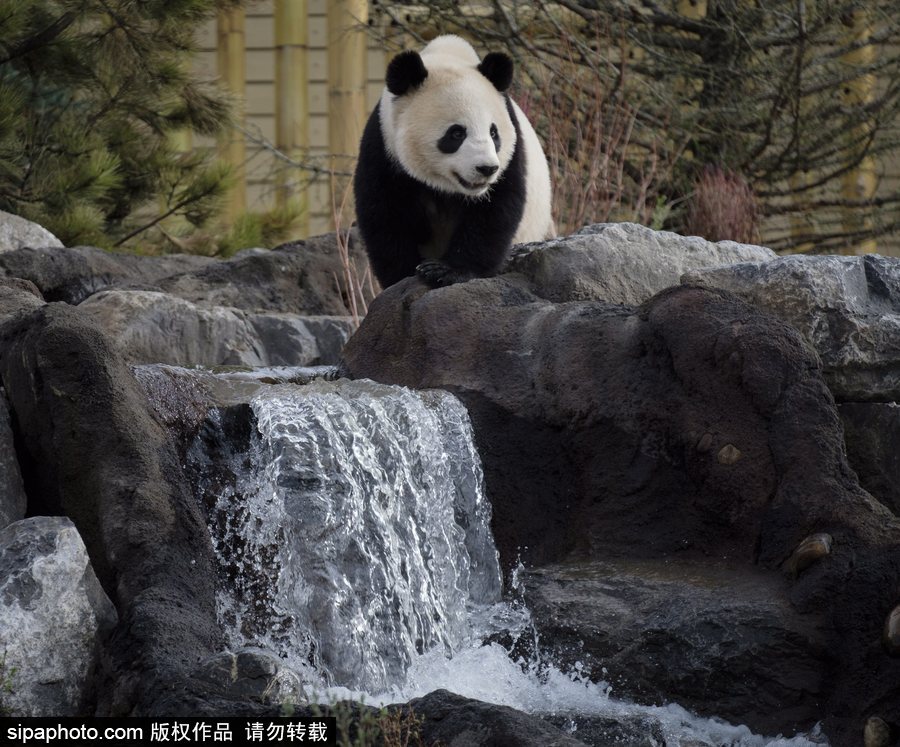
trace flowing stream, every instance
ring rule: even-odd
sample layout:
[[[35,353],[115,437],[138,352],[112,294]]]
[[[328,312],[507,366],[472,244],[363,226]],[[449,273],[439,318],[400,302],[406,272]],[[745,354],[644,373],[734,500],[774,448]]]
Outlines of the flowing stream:
[[[226,477],[208,478],[203,486],[222,583],[217,602],[231,648],[258,647],[276,655],[305,682],[305,689],[323,700],[353,697],[374,705],[406,701],[440,688],[544,716],[581,738],[591,720],[613,719],[638,726],[652,745],[825,745],[820,733],[786,739],[757,736],[745,727],[695,716],[676,705],[647,707],[616,699],[607,684],[587,682],[577,671],[564,673],[550,661],[511,659],[508,640],[535,636],[529,613],[512,589],[503,597],[498,557],[490,531],[490,507],[484,495],[481,468],[466,410],[454,396],[442,391],[416,391],[373,383],[316,380],[304,385],[280,384],[258,387],[250,398],[243,439],[230,434],[227,413],[214,415],[209,427],[214,435],[196,443],[189,458],[210,473],[212,442]]]

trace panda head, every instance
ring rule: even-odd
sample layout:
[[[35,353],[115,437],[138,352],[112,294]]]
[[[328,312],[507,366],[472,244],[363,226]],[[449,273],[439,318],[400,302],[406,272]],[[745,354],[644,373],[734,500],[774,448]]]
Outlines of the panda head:
[[[510,58],[501,53],[490,53],[480,62],[471,46],[459,37],[445,36],[432,41],[420,54],[414,51],[403,52],[393,59],[387,68],[386,85],[380,107],[382,131],[389,155],[412,177],[438,191],[477,198],[487,195],[492,185],[502,176],[514,153],[517,138],[505,94],[512,80],[513,64]]]

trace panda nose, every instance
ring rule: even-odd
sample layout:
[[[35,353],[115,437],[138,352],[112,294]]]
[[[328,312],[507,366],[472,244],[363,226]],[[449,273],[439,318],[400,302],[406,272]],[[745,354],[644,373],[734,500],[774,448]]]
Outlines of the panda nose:
[[[498,165],[481,165],[476,167],[476,170],[485,177],[489,177],[498,171],[499,167]]]

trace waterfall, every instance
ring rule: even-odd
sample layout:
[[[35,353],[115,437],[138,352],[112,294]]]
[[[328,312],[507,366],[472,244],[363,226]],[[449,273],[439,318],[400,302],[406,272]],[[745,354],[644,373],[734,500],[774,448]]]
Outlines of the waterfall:
[[[306,694],[334,700],[349,697],[377,705],[405,701],[439,688],[537,714],[585,739],[593,728],[603,745],[609,719],[647,738],[649,744],[755,747],[815,747],[828,743],[818,730],[791,738],[767,738],[718,719],[697,717],[675,704],[644,706],[614,698],[607,683],[589,681],[578,669],[568,673],[543,658],[529,612],[514,588],[501,600],[501,578],[480,465],[467,412],[457,399],[445,391],[418,391],[366,381],[263,384],[297,378],[296,371],[259,374],[217,374],[168,368],[167,375],[183,376],[214,393],[220,407],[208,411],[205,427],[188,451],[187,462],[199,497],[204,502],[219,569],[218,612],[231,649],[258,647],[276,655],[303,680]],[[154,365],[141,373],[148,383],[162,368]],[[512,654],[524,641],[525,659]]]
[[[452,652],[468,633],[468,607],[499,601],[501,588],[498,559],[490,531],[490,509],[483,492],[482,475],[466,410],[454,396],[442,391],[417,392],[368,382],[329,382],[318,380],[304,386],[282,385],[262,387],[250,400],[254,427],[246,447],[231,454],[233,483],[219,490],[209,519],[224,582],[217,601],[231,647],[254,645],[275,652],[295,668],[316,671],[326,683],[372,691],[383,690],[401,681],[414,659],[428,651]]]

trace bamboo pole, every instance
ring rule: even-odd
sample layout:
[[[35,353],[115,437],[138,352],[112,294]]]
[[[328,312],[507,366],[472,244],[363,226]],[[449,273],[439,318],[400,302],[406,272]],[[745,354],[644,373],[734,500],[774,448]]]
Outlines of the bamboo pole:
[[[246,67],[245,36],[245,12],[241,7],[218,11],[217,20],[217,66],[219,75],[227,87],[239,101],[238,123],[243,126],[244,122]],[[228,222],[233,223],[237,216],[246,210],[246,180],[244,168],[246,160],[246,150],[244,134],[240,129],[235,128],[221,137],[219,145],[220,157],[231,166],[235,179],[228,196],[226,212]]]
[[[865,10],[853,10],[847,20],[847,31],[845,42],[851,45],[863,44],[842,56],[842,61],[849,66],[863,70],[870,69],[875,60],[875,46],[866,43],[871,35],[871,17]],[[844,200],[859,201],[873,198],[877,187],[877,174],[874,160],[866,155],[856,167],[843,176],[841,193]],[[870,72],[863,72],[856,78],[845,85],[841,95],[849,106],[864,105],[872,100],[875,84],[875,76]],[[843,227],[847,234],[872,228],[872,214],[866,214],[860,209],[846,208],[843,214]],[[844,253],[858,255],[877,252],[877,244],[874,238],[863,240],[845,248]],[[865,137],[869,130],[865,123],[853,129],[853,137]]]
[[[366,106],[366,34],[364,28],[368,19],[368,4],[366,0],[333,0],[329,3],[328,23],[329,146],[332,168],[337,173],[350,173],[354,167],[360,139],[367,115]],[[344,193],[351,189],[351,182],[345,175],[335,178],[336,203],[340,204]],[[347,204],[353,205],[348,193]]]
[[[275,78],[276,100],[276,148],[295,162],[303,161],[309,153],[308,52],[308,10],[306,0],[275,0],[274,11],[276,57]],[[306,237],[309,233],[309,201],[308,176],[300,170],[281,164],[276,173],[276,203],[279,208],[290,207],[298,212],[297,229],[299,236]]]
[[[703,89],[704,85],[701,79],[684,76],[675,82],[675,93],[683,98],[685,103],[681,105],[686,109],[696,110],[697,104],[692,102],[699,97]],[[692,20],[701,20],[705,18],[707,13],[707,0],[677,0],[676,10],[679,15]],[[691,147],[685,147],[681,157],[686,160],[693,160],[695,155]]]

